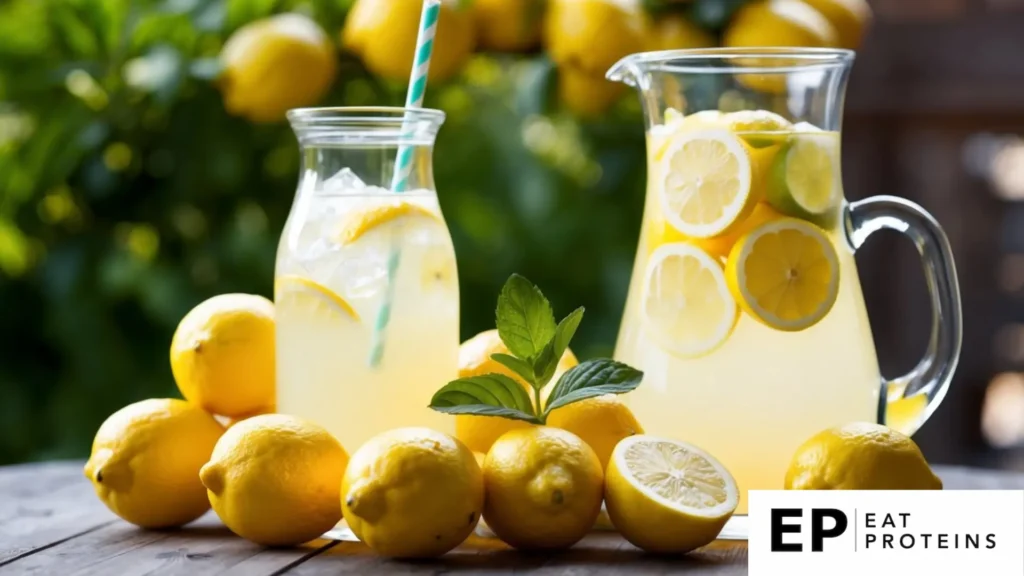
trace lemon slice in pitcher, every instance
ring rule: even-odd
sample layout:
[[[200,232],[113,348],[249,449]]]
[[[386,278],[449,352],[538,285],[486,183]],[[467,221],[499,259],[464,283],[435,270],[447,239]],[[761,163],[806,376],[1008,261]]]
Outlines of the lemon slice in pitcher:
[[[693,238],[707,238],[725,233],[750,213],[758,199],[751,189],[754,178],[749,149],[740,137],[726,130],[699,130],[675,134],[662,160],[662,175],[660,201],[662,212],[670,225],[685,236]]]
[[[728,471],[714,458],[697,447],[678,441],[643,435],[634,435],[619,442],[613,451],[606,474],[605,501],[611,521],[624,537],[635,545],[650,552],[683,553],[709,543],[715,539],[738,505],[739,495],[737,485]]]
[[[738,315],[736,304],[728,288],[721,264],[701,249],[689,243],[669,243],[659,247],[652,253],[647,268],[642,302],[645,327],[651,338],[662,348],[677,356],[692,357],[708,353],[724,342],[732,331]]]
[[[325,318],[340,317],[348,318],[358,322],[360,317],[353,307],[343,298],[336,293],[316,282],[307,278],[295,275],[286,275],[278,278],[275,283],[275,302],[277,307],[292,310],[303,310],[313,316]]]
[[[394,200],[369,205],[363,209],[352,212],[346,216],[338,233],[338,239],[341,244],[348,244],[354,242],[371,231],[381,226],[403,218],[417,219],[429,223],[440,223],[440,216],[422,205],[404,200]]]
[[[744,236],[733,246],[726,264],[726,278],[731,292],[745,312],[770,327],[786,331],[798,331],[811,327],[825,317],[832,307],[838,294],[839,266],[837,253],[830,240],[820,228],[802,220],[787,217],[769,222],[756,228]]]

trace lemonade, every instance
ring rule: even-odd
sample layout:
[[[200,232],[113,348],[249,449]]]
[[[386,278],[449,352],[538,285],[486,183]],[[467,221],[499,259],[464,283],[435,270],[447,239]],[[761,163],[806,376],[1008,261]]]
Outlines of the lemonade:
[[[747,489],[781,489],[791,455],[807,437],[824,428],[849,421],[876,421],[879,410],[880,375],[853,255],[839,224],[843,201],[839,165],[839,135],[807,124],[792,125],[772,113],[746,111],[729,115],[711,111],[684,117],[669,110],[665,123],[649,131],[649,185],[639,246],[615,358],[645,370],[644,385],[624,398],[649,433],[688,441],[716,456],[734,476],[741,491],[740,513],[745,513]]]
[[[435,389],[458,376],[459,294],[454,249],[433,188],[429,154],[442,113],[423,109],[414,112],[422,133],[413,135],[415,158],[408,188],[399,193],[389,189],[402,126],[402,109],[369,109],[342,114],[328,109],[312,119],[290,116],[302,143],[305,169],[292,210],[279,242],[275,276],[277,411],[300,416],[323,426],[352,451],[377,433],[398,427],[424,426],[447,432],[454,429],[453,419],[426,408]]]

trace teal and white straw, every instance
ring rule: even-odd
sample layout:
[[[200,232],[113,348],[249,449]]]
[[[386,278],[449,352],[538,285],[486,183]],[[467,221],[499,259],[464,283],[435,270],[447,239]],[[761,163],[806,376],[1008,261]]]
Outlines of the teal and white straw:
[[[429,68],[441,5],[439,0],[424,0],[421,15],[415,53],[405,105],[407,109],[422,107]],[[385,335],[389,321],[394,293],[394,285],[401,254],[398,238],[393,233],[387,267],[387,285],[384,301],[377,315],[372,336],[369,363],[372,368],[378,366],[383,354]],[[414,146],[402,144],[397,154],[392,187],[393,192],[400,193],[405,191],[413,165]],[[417,128],[406,113],[401,137],[403,141],[413,137]]]

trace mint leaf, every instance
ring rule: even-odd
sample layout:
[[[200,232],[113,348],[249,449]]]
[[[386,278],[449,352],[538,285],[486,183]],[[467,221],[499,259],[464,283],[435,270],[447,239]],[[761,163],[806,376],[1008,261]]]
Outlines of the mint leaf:
[[[437,411],[450,414],[471,414],[487,416],[497,416],[537,423],[542,423],[536,416],[529,396],[521,384],[509,377],[501,374],[487,374],[487,375],[463,378],[450,382],[435,393],[430,402],[429,407]]]
[[[643,376],[642,372],[622,363],[606,358],[600,358],[586,361],[569,370],[561,377],[550,394],[542,417],[546,418],[551,411],[563,406],[589,398],[611,393],[620,394],[631,391],[639,385]]]
[[[516,357],[510,355],[499,353],[491,354],[492,359],[510,369],[524,379],[524,381],[533,386],[534,382],[533,366],[529,363]]]
[[[496,327],[503,342],[512,353],[521,359],[532,361],[554,337],[556,330],[556,325],[550,304],[537,287],[520,275],[514,273],[504,285],[498,299],[496,314]]]
[[[585,309],[581,307],[573,311],[560,322],[556,328],[554,337],[544,348],[535,361],[533,368],[537,384],[541,387],[545,386],[553,376],[562,357],[577,329],[582,319]]]

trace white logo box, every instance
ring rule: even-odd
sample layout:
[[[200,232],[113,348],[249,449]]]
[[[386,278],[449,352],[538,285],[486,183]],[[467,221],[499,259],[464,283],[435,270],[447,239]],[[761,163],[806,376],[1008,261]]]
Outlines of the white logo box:
[[[928,576],[950,574],[970,576],[1024,576],[1024,491],[939,490],[935,491],[758,491],[749,491],[749,574],[753,576],[898,575]]]

